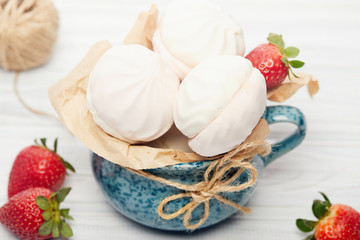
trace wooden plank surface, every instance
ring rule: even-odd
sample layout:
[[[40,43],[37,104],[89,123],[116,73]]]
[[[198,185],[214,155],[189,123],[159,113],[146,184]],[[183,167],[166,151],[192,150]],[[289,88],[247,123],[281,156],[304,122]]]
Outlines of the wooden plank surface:
[[[71,224],[75,233],[74,240],[103,239],[208,239],[232,238],[261,240],[301,239],[305,236],[296,229],[294,220],[298,217],[312,218],[310,206],[314,198],[319,198],[318,190],[326,192],[333,202],[348,204],[360,211],[360,57],[360,2],[355,0],[339,1],[329,0],[312,1],[260,0],[248,1],[230,0],[216,1],[237,19],[244,29],[247,52],[265,40],[268,32],[282,33],[287,44],[299,47],[301,52],[298,58],[307,62],[303,70],[312,74],[320,79],[320,92],[311,100],[305,89],[301,89],[295,96],[285,103],[300,108],[307,117],[308,133],[301,146],[270,164],[264,171],[256,192],[248,206],[254,211],[246,216],[237,215],[213,228],[189,234],[175,234],[152,230],[134,223],[119,214],[106,202],[93,178],[90,165],[90,152],[81,142],[74,137],[56,120],[35,115],[24,109],[15,97],[12,87],[14,72],[0,71],[0,204],[7,202],[7,187],[8,175],[14,158],[21,149],[31,144],[34,138],[45,137],[52,139],[59,137],[59,151],[65,159],[73,163],[78,173],[68,177],[64,184],[73,188],[64,206],[70,208],[75,219]],[[47,88],[66,75],[79,61],[97,40],[108,39],[114,44],[120,44],[140,11],[148,9],[152,3],[156,3],[161,11],[168,4],[166,0],[149,1],[145,0],[54,0],[60,14],[60,26],[59,37],[52,57],[46,65],[20,74],[19,87],[22,96],[31,106],[44,111],[55,113],[48,100]],[[280,125],[271,127],[272,131],[271,138],[278,139],[287,135],[292,127]],[[0,239],[17,239],[0,225]]]

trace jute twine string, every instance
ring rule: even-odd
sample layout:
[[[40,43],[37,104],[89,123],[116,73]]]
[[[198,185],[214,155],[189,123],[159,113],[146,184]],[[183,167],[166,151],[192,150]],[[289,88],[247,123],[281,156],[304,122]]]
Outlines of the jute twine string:
[[[23,105],[26,108],[30,111],[36,114],[49,117],[54,118],[58,120],[59,120],[57,116],[53,114],[46,112],[35,109],[26,103],[26,102],[21,96],[18,89],[18,84],[19,72],[16,72],[15,77],[13,83],[13,87],[16,95],[18,99]]]
[[[44,64],[49,58],[53,50],[57,37],[59,21],[58,13],[51,0],[0,0],[0,67],[9,70],[15,70],[16,72],[13,83],[15,93],[19,101],[30,111],[37,114],[54,117],[54,115],[34,109],[27,104],[21,97],[18,90],[18,79],[20,71],[27,70]]]
[[[218,159],[212,161],[204,173],[204,181],[192,185],[188,185],[168,180],[164,178],[154,175],[142,170],[138,170],[127,168],[127,170],[142,176],[179,189],[183,190],[184,192],[167,197],[160,202],[157,211],[160,217],[167,220],[173,219],[184,213],[183,220],[184,226],[188,229],[192,230],[197,228],[203,224],[207,219],[209,215],[209,201],[214,198],[247,214],[251,210],[242,206],[219,195],[221,192],[238,192],[254,185],[257,179],[257,170],[250,162],[253,157],[258,154],[264,156],[271,152],[271,147],[268,143],[262,140],[242,144],[233,150],[227,153]],[[181,198],[191,198],[190,202],[173,213],[165,213],[164,208],[168,203]],[[201,204],[204,204],[204,214],[198,222],[193,224],[190,223],[193,211]],[[234,182],[245,170],[251,172],[251,179],[243,183],[233,184]],[[227,179],[225,177],[231,168],[235,170],[235,173]]]

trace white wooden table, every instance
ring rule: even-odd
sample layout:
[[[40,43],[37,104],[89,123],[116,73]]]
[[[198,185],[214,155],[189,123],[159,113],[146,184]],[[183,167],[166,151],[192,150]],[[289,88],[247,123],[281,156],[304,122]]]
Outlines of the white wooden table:
[[[76,175],[70,174],[64,185],[74,188],[63,206],[72,208],[71,212],[75,220],[71,222],[75,235],[72,239],[157,239],[261,239],[266,240],[293,239],[302,239],[306,236],[295,228],[295,218],[300,217],[313,218],[311,211],[312,199],[321,197],[317,191],[325,191],[333,202],[348,204],[360,210],[360,52],[360,3],[355,0],[340,1],[330,0],[313,1],[261,0],[250,1],[230,0],[217,0],[220,4],[238,20],[244,28],[247,52],[257,45],[265,41],[268,32],[282,33],[287,44],[299,47],[301,52],[298,58],[307,62],[303,70],[319,77],[321,90],[314,99],[310,98],[304,88],[285,104],[299,107],[307,117],[308,133],[303,143],[290,153],[278,159],[265,169],[257,190],[248,206],[253,210],[249,215],[242,217],[238,215],[215,227],[190,234],[175,234],[152,230],[134,223],[116,212],[105,200],[92,175],[89,150],[56,120],[35,115],[24,109],[15,97],[12,87],[14,72],[0,71],[0,204],[7,202],[7,189],[8,175],[15,157],[21,149],[31,144],[34,138],[47,137],[51,140],[59,136],[59,151],[64,158],[73,163],[77,171]],[[46,65],[20,74],[19,87],[21,94],[30,105],[44,111],[55,113],[47,98],[47,88],[63,77],[73,68],[96,41],[107,38],[114,44],[120,44],[135,20],[139,11],[148,9],[151,3],[156,3],[161,11],[166,5],[167,0],[54,0],[61,16],[59,37],[52,58]],[[284,137],[290,126],[272,126],[272,138]],[[0,239],[9,240],[17,238],[0,225]]]

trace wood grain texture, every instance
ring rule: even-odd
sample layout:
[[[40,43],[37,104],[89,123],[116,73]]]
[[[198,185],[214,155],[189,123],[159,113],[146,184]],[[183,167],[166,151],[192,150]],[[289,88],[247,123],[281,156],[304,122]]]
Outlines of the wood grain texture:
[[[305,89],[301,89],[294,97],[285,103],[300,108],[307,117],[308,133],[303,143],[297,148],[269,165],[264,171],[255,194],[248,206],[254,211],[246,216],[236,215],[227,221],[212,228],[193,233],[177,234],[152,230],[132,222],[116,212],[105,200],[92,175],[90,164],[90,152],[81,142],[74,137],[56,120],[34,115],[23,108],[16,98],[12,88],[14,72],[0,71],[0,204],[7,202],[7,189],[8,175],[15,156],[24,147],[31,144],[34,138],[47,137],[51,140],[58,136],[60,140],[58,150],[64,158],[73,163],[77,171],[76,175],[71,174],[64,184],[73,188],[63,207],[70,207],[75,220],[71,224],[75,233],[74,240],[103,239],[224,239],[229,238],[261,240],[302,239],[306,236],[295,228],[296,217],[312,218],[311,209],[312,199],[320,197],[318,191],[325,191],[333,202],[348,204],[360,211],[360,57],[360,2],[355,0],[337,1],[333,0],[305,1],[267,0],[216,0],[240,22],[244,29],[247,52],[265,40],[268,32],[283,33],[286,43],[299,47],[301,52],[298,58],[307,62],[303,70],[316,76],[320,82],[320,92],[311,100]],[[60,14],[60,30],[53,56],[46,65],[20,74],[19,87],[21,94],[30,105],[44,111],[54,113],[47,97],[47,88],[66,75],[80,60],[97,40],[108,39],[114,44],[120,44],[137,17],[139,11],[148,9],[152,3],[156,3],[161,11],[166,6],[167,0],[150,1],[146,0],[54,0]],[[271,126],[272,131],[271,138],[278,139],[287,135],[292,128],[285,125]],[[16,238],[0,225],[0,239],[12,240]]]

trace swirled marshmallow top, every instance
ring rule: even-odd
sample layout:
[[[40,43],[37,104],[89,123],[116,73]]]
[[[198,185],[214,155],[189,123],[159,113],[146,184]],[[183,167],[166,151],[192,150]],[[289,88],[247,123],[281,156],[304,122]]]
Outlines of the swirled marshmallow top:
[[[174,111],[174,120],[177,127],[181,132],[189,138],[189,146],[197,153],[204,156],[212,156],[226,152],[234,148],[246,139],[258,122],[264,111],[266,106],[266,86],[264,78],[258,70],[253,68],[250,61],[240,56],[218,56],[206,60],[193,69],[182,82],[175,104]]]
[[[159,52],[172,69],[179,77],[181,81],[190,70],[202,61],[207,58],[220,55],[243,55],[245,50],[245,46],[243,38],[243,32],[241,27],[234,19],[218,6],[209,2],[200,0],[193,1],[187,0],[175,0],[168,5],[168,7],[160,19],[157,31],[154,35],[153,42],[154,50]]]
[[[159,55],[140,45],[123,45],[112,47],[102,56],[90,74],[87,93],[87,103],[94,120],[104,131],[113,136],[128,142],[133,143],[145,142],[153,140],[164,134],[171,126],[173,122],[173,105],[179,85],[179,81],[176,75],[165,66]]]

